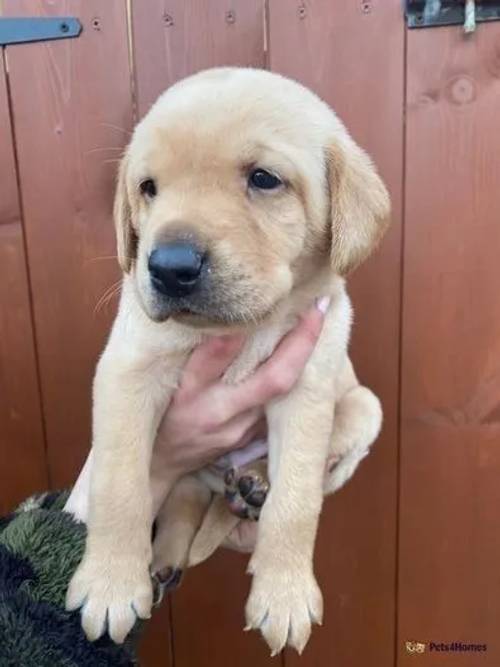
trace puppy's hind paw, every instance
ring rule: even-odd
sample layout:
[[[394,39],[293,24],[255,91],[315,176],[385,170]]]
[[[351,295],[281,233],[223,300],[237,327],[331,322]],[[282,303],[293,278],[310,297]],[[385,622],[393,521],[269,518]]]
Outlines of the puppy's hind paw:
[[[157,606],[160,605],[165,594],[173,592],[180,584],[183,576],[183,571],[181,568],[165,567],[160,570],[152,574],[153,587],[154,593],[154,599],[153,606]]]
[[[230,509],[235,515],[245,519],[258,520],[262,506],[264,505],[269,489],[269,484],[266,476],[260,468],[248,467],[241,469],[232,469],[227,472],[225,478],[225,497],[228,503]]]

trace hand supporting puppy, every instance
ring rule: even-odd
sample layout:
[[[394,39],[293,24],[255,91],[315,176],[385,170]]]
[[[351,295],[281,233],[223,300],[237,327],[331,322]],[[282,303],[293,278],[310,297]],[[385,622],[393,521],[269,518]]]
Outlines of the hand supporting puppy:
[[[156,513],[172,486],[178,478],[209,463],[227,452],[243,447],[265,429],[263,406],[273,398],[287,393],[299,378],[313,350],[322,328],[324,304],[320,302],[305,313],[295,328],[283,338],[271,357],[246,381],[234,387],[222,382],[223,374],[241,350],[245,338],[238,335],[210,339],[195,350],[185,366],[181,382],[160,425],[153,452],[151,472],[153,504]],[[64,508],[82,522],[87,521],[89,485],[92,465],[91,451]]]

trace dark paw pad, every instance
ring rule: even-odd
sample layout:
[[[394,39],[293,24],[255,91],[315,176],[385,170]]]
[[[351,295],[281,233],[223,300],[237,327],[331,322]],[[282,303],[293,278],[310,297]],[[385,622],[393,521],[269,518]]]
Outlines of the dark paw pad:
[[[225,480],[225,496],[232,512],[241,518],[257,520],[259,518],[260,510],[266,499],[269,488],[269,484],[264,477],[264,473],[257,470],[244,470],[240,471],[232,469],[226,473]]]
[[[177,588],[182,580],[183,570],[179,568],[166,567],[151,575],[152,576],[154,595],[154,605],[156,606],[160,604],[165,594],[171,592]]]
[[[238,480],[238,489],[241,496],[248,504],[259,508],[263,505],[267,495],[268,489],[268,484],[258,477],[248,476],[250,475],[245,475]]]

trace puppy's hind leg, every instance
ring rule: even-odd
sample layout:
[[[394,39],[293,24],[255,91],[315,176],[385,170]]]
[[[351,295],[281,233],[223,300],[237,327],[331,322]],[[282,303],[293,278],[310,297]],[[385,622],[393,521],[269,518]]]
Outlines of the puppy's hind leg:
[[[158,586],[160,599],[166,591],[173,590],[179,584],[186,565],[191,544],[210,502],[211,492],[204,482],[194,475],[187,475],[178,481],[165,501],[158,514],[156,524],[156,533],[153,545],[153,559],[152,568],[153,578]]]
[[[378,398],[367,387],[356,385],[347,391],[338,401],[335,407],[335,413],[334,426],[329,454],[331,470],[326,477],[324,491],[326,495],[333,493],[346,483],[354,473],[360,462],[368,453],[371,446],[379,434],[382,422],[382,410]]]

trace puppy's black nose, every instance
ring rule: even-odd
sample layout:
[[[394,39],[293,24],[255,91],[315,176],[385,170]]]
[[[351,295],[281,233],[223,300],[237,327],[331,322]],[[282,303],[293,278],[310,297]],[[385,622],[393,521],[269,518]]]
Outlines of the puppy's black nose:
[[[192,243],[185,241],[174,241],[157,247],[151,252],[148,263],[148,267],[154,288],[161,293],[173,298],[177,298],[189,295],[194,291],[199,281],[202,268],[206,258],[205,253]]]

